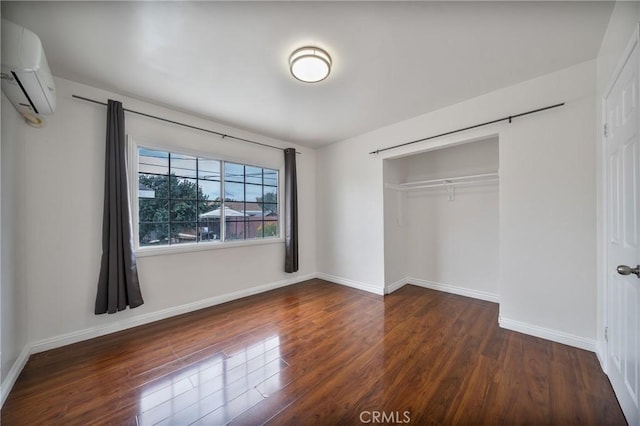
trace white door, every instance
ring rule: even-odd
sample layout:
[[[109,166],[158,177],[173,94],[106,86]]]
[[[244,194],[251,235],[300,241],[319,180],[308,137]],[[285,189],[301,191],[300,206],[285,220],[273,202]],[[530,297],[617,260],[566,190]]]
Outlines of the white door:
[[[605,138],[608,222],[607,227],[607,322],[608,326],[607,363],[608,374],[615,392],[630,425],[640,425],[639,399],[640,359],[640,266],[640,204],[640,187],[639,90],[639,56],[638,35],[636,34],[613,81],[605,98],[605,119],[606,123]]]

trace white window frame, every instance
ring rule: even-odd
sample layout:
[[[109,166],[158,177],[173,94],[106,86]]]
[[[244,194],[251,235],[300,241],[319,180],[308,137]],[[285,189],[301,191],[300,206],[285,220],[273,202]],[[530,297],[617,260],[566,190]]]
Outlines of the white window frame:
[[[127,172],[129,188],[130,218],[135,253],[136,257],[142,257],[209,250],[284,243],[283,231],[284,217],[284,204],[282,200],[282,190],[281,185],[284,172],[284,166],[277,168],[266,165],[248,163],[246,160],[228,157],[211,152],[196,151],[192,149],[166,145],[142,140],[128,135],[127,140]],[[159,246],[140,246],[139,239],[139,209],[138,204],[139,190],[138,181],[139,159],[138,152],[140,148],[158,150],[210,159],[256,167],[265,168],[278,171],[278,185],[277,189],[278,211],[278,236],[252,239],[227,241],[223,239],[216,241],[198,242]],[[221,168],[221,190],[224,195],[224,180],[223,171]],[[224,239],[225,223],[221,217],[221,233]]]

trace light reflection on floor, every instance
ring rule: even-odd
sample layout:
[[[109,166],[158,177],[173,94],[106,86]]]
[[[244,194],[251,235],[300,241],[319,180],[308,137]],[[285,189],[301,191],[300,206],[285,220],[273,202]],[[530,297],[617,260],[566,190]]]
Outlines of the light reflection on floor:
[[[280,357],[280,337],[273,335],[241,348],[217,353],[191,366],[186,367],[146,385],[140,396],[138,423],[142,425],[188,425],[193,424],[214,425],[225,424],[249,408],[267,398],[269,393],[281,387],[280,372],[289,366]]]

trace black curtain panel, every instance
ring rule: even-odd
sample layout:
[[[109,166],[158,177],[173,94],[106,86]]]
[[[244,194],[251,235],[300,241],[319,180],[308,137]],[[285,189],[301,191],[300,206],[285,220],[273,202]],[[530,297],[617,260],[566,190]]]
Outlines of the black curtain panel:
[[[95,308],[95,314],[112,313],[123,310],[128,306],[132,308],[138,307],[144,303],[141,294],[133,245],[130,216],[126,161],[124,112],[121,102],[109,100],[107,108],[106,154],[102,247],[102,257]]]
[[[296,159],[296,151],[292,148],[284,149],[285,167],[284,185],[285,207],[285,221],[284,225],[285,243],[285,272],[290,273],[297,272],[299,268],[298,253],[298,219],[297,196]]]

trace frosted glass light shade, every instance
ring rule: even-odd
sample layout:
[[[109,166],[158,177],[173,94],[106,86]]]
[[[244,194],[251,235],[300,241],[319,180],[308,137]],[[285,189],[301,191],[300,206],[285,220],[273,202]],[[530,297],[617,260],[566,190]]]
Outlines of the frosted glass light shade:
[[[297,79],[304,82],[311,83],[322,81],[328,76],[331,70],[331,59],[328,53],[320,48],[308,46],[298,49],[292,53],[289,59],[291,74]]]

